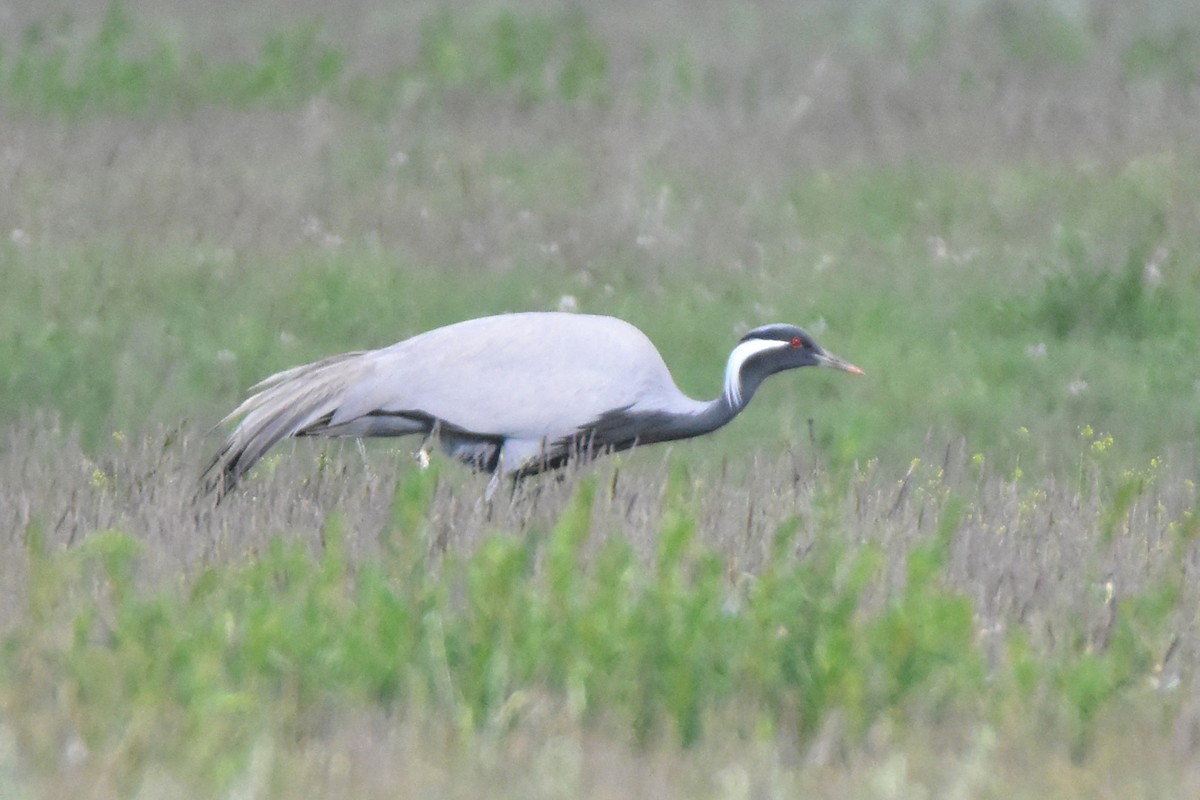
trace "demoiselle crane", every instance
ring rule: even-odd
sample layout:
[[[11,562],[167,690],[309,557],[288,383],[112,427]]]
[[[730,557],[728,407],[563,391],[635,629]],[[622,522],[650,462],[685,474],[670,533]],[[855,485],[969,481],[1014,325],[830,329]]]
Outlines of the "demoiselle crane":
[[[219,424],[241,419],[207,467],[208,489],[224,494],[279,440],[297,436],[351,437],[420,435],[436,438],[446,453],[478,470],[494,473],[489,496],[501,474],[518,478],[563,466],[571,459],[705,434],[726,424],[744,408],[766,376],[798,367],[822,366],[862,375],[860,368],[822,349],[805,330],[789,324],[768,324],[749,331],[732,350],[725,369],[723,394],[708,402],[691,399],[678,388],[658,350],[639,328],[614,317],[555,312],[524,312],[477,318],[431,330],[385,348],[337,355],[271,375],[250,390],[254,393]]]

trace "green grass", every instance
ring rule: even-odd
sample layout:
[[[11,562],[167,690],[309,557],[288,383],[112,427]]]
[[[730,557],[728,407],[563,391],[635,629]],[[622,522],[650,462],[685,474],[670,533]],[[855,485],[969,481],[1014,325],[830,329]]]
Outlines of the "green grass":
[[[531,256],[530,271],[481,271],[463,262],[422,265],[401,249],[364,245],[351,228],[336,250],[250,253],[223,267],[208,247],[161,246],[135,253],[122,246],[0,246],[0,261],[11,278],[2,300],[0,401],[11,419],[50,407],[80,427],[90,445],[147,421],[216,420],[253,382],[277,369],[339,351],[386,344],[428,328],[489,312],[556,307],[561,296],[572,294],[587,311],[618,314],[642,326],[656,342],[683,388],[695,396],[715,396],[725,356],[742,329],[771,320],[790,320],[817,330],[818,340],[867,369],[865,381],[808,372],[771,380],[746,414],[718,437],[723,452],[809,440],[807,419],[814,419],[817,451],[837,465],[879,456],[903,464],[928,436],[961,438],[999,462],[1068,469],[1076,460],[1076,432],[1086,424],[1116,437],[1123,466],[1139,466],[1199,432],[1194,382],[1200,322],[1190,311],[1200,300],[1193,264],[1197,232],[1177,200],[1193,194],[1192,173],[1101,176],[1004,170],[982,178],[914,168],[848,171],[835,180],[799,178],[787,195],[746,206],[760,237],[786,236],[779,208],[805,222],[806,250],[794,259],[778,256],[723,285],[720,265],[667,262],[652,275],[624,263],[634,255],[615,252],[603,285],[543,255]],[[545,179],[522,176],[533,156],[499,171],[534,209],[540,201],[520,188]],[[460,197],[430,198],[434,208],[462,202]],[[702,189],[679,189],[680,197],[702,196]],[[1033,453],[1022,428],[1043,446]],[[565,201],[583,210],[587,197]]]
[[[139,26],[137,16],[118,0],[110,4],[95,33],[79,37],[69,13],[29,26],[12,56],[0,63],[3,102],[13,110],[26,113],[51,112],[74,117],[97,114],[152,114],[215,104],[238,106],[292,106],[329,89],[341,75],[343,59],[337,51],[318,42],[318,26],[311,22],[267,37],[255,62],[237,64],[210,64],[197,53],[184,51],[176,41],[156,39]]]
[[[707,49],[675,28],[631,34],[629,43],[606,40],[586,13],[568,8],[527,9],[519,4],[485,4],[453,10],[416,8],[377,15],[392,28],[415,27],[415,45],[400,59],[378,68],[346,69],[351,55],[322,33],[326,22],[316,15],[264,35],[253,58],[213,58],[188,35],[152,16],[143,17],[121,0],[108,0],[87,11],[103,9],[89,25],[66,11],[33,19],[0,47],[0,100],[11,112],[60,114],[73,118],[97,115],[187,113],[210,106],[289,108],[326,95],[369,113],[384,115],[415,106],[436,106],[457,95],[500,93],[524,105],[551,103],[603,105],[614,101],[614,85],[628,78],[614,69],[615,53],[631,45],[636,53],[635,96],[643,106],[699,103],[716,107],[737,98],[759,103],[774,89],[760,73],[731,74],[719,50]],[[714,24],[727,35],[725,51],[735,60],[778,36],[796,49],[821,48],[836,42],[856,56],[893,48],[906,69],[937,71],[950,59],[959,89],[969,94],[985,89],[994,65],[1034,79],[1111,68],[1110,54],[1116,52],[1120,79],[1138,87],[1157,84],[1184,91],[1200,79],[1200,37],[1193,22],[1173,8],[1105,27],[1080,14],[1023,3],[992,3],[979,9],[938,3],[912,4],[899,11],[866,3],[846,10],[835,4],[814,4],[782,18],[741,3],[720,11]],[[984,60],[963,58],[962,43],[969,41]],[[202,15],[192,26],[202,32],[214,25]]]
[[[750,502],[761,504],[767,529],[737,545],[705,505],[737,504],[737,486],[692,476],[680,466],[657,488],[631,476],[579,475],[567,487],[542,487],[493,512],[472,501],[479,487],[445,480],[439,472],[405,469],[382,516],[364,517],[360,492],[385,496],[388,476],[343,475],[317,499],[330,512],[300,535],[274,536],[247,518],[257,500],[238,497],[206,522],[188,499],[188,444],[149,441],[116,448],[126,456],[70,492],[87,508],[127,508],[127,529],[90,530],[74,547],[61,546],[63,519],[30,522],[9,549],[7,577],[24,564],[24,610],[10,610],[0,673],[5,723],[33,775],[53,776],[74,748],[119,796],[136,791],[148,774],[163,771],[192,792],[223,794],[245,777],[263,739],[300,744],[323,740],[326,717],[378,709],[399,719],[443,720],[455,751],[471,752],[478,737],[539,736],[539,698],[562,698],[563,722],[645,748],[693,748],[714,740],[792,742],[806,750],[829,736],[855,749],[883,725],[1004,724],[1006,719],[1031,719],[1063,755],[1085,764],[1108,737],[1098,723],[1129,698],[1152,698],[1151,682],[1188,670],[1167,660],[1172,650],[1194,645],[1194,575],[1183,565],[1196,537],[1194,505],[1173,516],[1178,475],[1144,477],[1110,500],[1098,484],[1064,490],[981,474],[971,502],[961,493],[977,479],[956,463],[957,478],[915,464],[897,494],[892,479],[871,467],[840,488],[818,470],[800,488],[776,466]],[[1005,577],[1007,554],[992,524],[1036,526],[1048,512],[1068,534],[1045,540],[1086,554],[1075,565],[1084,586],[1100,586],[1074,608],[1060,607],[1046,587],[1018,590],[1008,611],[971,599],[981,585]],[[176,512],[187,520],[174,529],[202,542],[228,526],[261,542],[252,554],[204,555],[199,564],[165,582],[150,577],[175,561],[167,542],[145,537]],[[1097,571],[1131,543],[1144,553],[1106,579]],[[1050,582],[1059,566],[1042,554],[1023,566]],[[1038,503],[1003,512],[1007,495],[1041,492]],[[293,470],[267,492],[297,485]],[[447,542],[470,529],[473,542]]]
[[[57,113],[73,118],[93,115],[187,113],[210,106],[289,108],[330,93],[363,110],[390,111],[426,93],[442,94],[459,90],[513,92],[522,103],[602,101],[607,92],[607,57],[605,47],[589,29],[586,17],[578,12],[542,13],[510,10],[429,13],[420,25],[420,55],[382,74],[345,74],[345,54],[321,37],[321,23],[313,18],[267,35],[252,60],[216,60],[146,23],[121,0],[112,0],[94,30],[78,24],[68,12],[28,25],[10,56],[0,49],[0,101],[17,113]]]

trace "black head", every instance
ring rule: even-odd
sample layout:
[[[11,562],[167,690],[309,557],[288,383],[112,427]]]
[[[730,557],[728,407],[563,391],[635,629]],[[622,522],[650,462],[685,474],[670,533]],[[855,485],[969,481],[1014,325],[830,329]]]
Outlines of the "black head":
[[[740,344],[755,341],[782,343],[780,347],[764,347],[750,357],[765,360],[764,366],[773,367],[770,372],[805,366],[824,366],[856,374],[862,374],[862,370],[850,363],[825,351],[807,331],[796,326],[784,323],[774,323],[755,328],[742,337]]]
[[[763,352],[777,353],[786,353],[791,352],[798,356],[811,356],[816,353],[824,352],[808,332],[796,326],[783,323],[774,323],[755,328],[743,336],[740,342],[744,343],[756,340],[770,342],[778,341],[787,344],[787,348],[779,350],[770,349]]]
[[[739,406],[746,401],[763,378],[777,372],[808,366],[823,366],[861,375],[863,371],[849,362],[825,351],[805,330],[791,324],[775,323],[758,327],[748,332],[733,350],[726,371],[726,395],[732,405]]]

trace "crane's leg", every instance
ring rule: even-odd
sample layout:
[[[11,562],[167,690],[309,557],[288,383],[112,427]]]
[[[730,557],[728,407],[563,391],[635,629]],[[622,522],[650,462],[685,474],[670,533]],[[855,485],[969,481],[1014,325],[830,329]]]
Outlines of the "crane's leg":
[[[499,464],[496,469],[492,474],[484,493],[484,500],[490,503],[496,491],[500,484],[502,471]]]
[[[431,451],[435,443],[439,441],[440,435],[440,420],[435,420],[428,429],[417,452],[413,455],[420,469],[425,470],[429,468],[431,461]]]
[[[415,454],[414,458],[418,465],[419,469],[424,470],[428,469],[431,462],[431,452],[432,436],[428,436],[424,440]]]
[[[356,445],[363,462],[364,470],[368,483],[373,482],[374,478],[370,467],[365,445],[361,437],[356,437],[355,440]]]
[[[485,501],[490,502],[504,478],[509,478],[511,487],[510,504],[515,497],[520,479],[519,465],[524,462],[519,458],[520,454],[519,448],[513,447],[513,440],[506,440],[497,454],[495,466],[486,488],[484,497]],[[512,466],[506,468],[506,464]]]
[[[497,454],[494,471],[485,494],[485,499],[490,500],[500,483],[502,474],[513,478],[513,495],[516,491],[517,478],[523,467],[543,457],[544,442],[540,440],[506,438],[502,443]]]

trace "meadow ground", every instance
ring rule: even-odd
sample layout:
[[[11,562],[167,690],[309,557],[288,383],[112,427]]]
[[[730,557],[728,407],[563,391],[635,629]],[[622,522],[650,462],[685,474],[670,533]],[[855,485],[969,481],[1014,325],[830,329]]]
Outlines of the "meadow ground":
[[[7,796],[797,796],[1192,796],[1200,786],[1196,443],[1200,430],[1200,31],[1186,3],[938,3],[478,4],[307,3],[178,4],[144,2],[0,5],[0,593],[1,674],[0,782]],[[741,418],[708,439],[644,449],[483,504],[481,479],[438,461],[428,474],[412,469],[408,444],[283,446],[222,506],[194,500],[198,470],[220,439],[207,431],[264,374],[334,352],[386,344],[430,327],[490,312],[566,307],[621,316],[646,329],[689,394],[715,396],[728,348],[753,324],[792,321],[868,371],[865,380],[806,371],[769,380]]]

